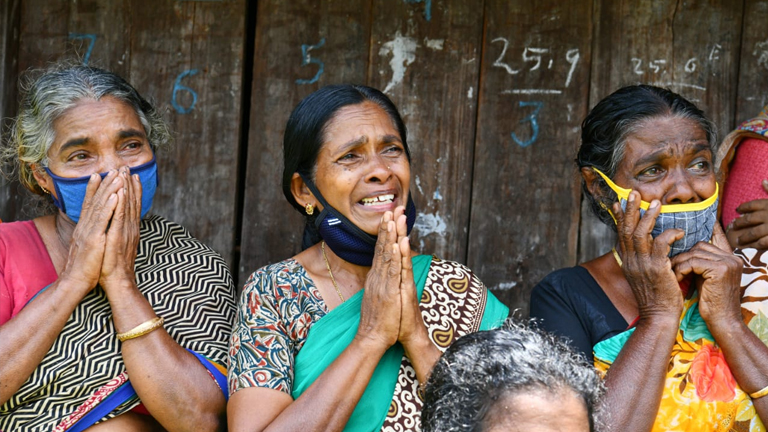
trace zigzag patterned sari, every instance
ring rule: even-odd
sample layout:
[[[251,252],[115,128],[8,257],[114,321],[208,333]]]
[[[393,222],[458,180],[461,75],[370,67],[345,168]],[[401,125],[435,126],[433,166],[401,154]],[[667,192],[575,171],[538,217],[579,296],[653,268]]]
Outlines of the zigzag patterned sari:
[[[0,408],[0,431],[81,431],[100,421],[108,420],[135,408],[141,402],[132,388],[121,355],[121,348],[111,316],[111,311],[105,292],[97,286],[81,302],[70,317],[56,342],[27,381],[7,403]],[[225,370],[228,338],[231,330],[231,319],[234,313],[234,289],[227,265],[218,254],[192,237],[183,227],[157,216],[151,216],[142,220],[138,253],[135,265],[138,286],[159,316],[165,318],[165,328],[173,339],[197,357],[226,394]]]

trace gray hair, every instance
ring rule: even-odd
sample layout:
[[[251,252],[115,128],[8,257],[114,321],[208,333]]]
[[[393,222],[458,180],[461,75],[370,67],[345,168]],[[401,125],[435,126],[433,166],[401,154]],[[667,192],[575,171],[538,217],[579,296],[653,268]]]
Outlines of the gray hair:
[[[0,161],[18,168],[19,182],[34,193],[42,196],[43,192],[33,175],[33,164],[40,168],[48,165],[48,152],[55,138],[54,122],[81,100],[87,98],[98,100],[105,96],[110,96],[127,104],[134,109],[143,126],[149,142],[153,149],[163,149],[170,145],[171,138],[168,127],[157,110],[146,100],[125,80],[112,72],[82,65],[57,64],[47,69],[30,72],[20,85],[22,97],[18,116],[11,121],[9,139],[0,152]]]
[[[443,355],[434,367],[427,383],[422,414],[422,429],[426,432],[472,432],[486,430],[484,423],[494,409],[496,402],[506,397],[537,391],[555,393],[570,389],[584,404],[587,410],[591,431],[601,430],[602,424],[597,415],[598,400],[603,391],[602,383],[595,369],[579,355],[553,336],[536,328],[509,320],[503,328],[469,334],[457,340]]]
[[[648,120],[655,118],[672,117],[693,120],[705,132],[714,161],[718,146],[716,127],[699,108],[683,97],[669,90],[649,85],[634,85],[624,87],[603,99],[593,108],[582,123],[581,143],[576,160],[579,168],[589,167],[598,169],[610,178],[614,178],[617,170],[624,157],[627,138]],[[615,224],[607,209],[616,201],[616,196],[599,176],[597,181],[603,193],[600,201],[592,195],[582,179],[582,190],[590,205],[592,212],[603,222],[616,230]]]

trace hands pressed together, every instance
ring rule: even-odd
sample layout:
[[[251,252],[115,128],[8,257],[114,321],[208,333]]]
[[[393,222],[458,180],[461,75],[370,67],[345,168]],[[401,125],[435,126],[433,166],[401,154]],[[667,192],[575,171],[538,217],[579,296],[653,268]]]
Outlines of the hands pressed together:
[[[637,301],[641,319],[658,319],[678,323],[683,309],[683,295],[678,283],[691,274],[699,275],[699,312],[712,331],[741,321],[741,290],[740,283],[743,264],[739,258],[734,256],[725,234],[719,224],[715,223],[712,243],[699,242],[691,249],[672,258],[667,257],[672,243],[682,238],[684,234],[682,230],[670,229],[663,232],[654,239],[651,234],[656,219],[660,212],[661,205],[658,200],[651,201],[649,208],[641,218],[639,209],[640,193],[631,191],[625,211],[616,203],[612,208],[618,224],[619,243],[623,264],[622,268]]]
[[[404,207],[400,206],[393,212],[387,212],[383,215],[379,230],[373,263],[367,277],[361,309],[361,318],[357,337],[371,339],[385,349],[397,342],[402,343],[407,353],[414,352],[427,343],[431,344],[426,327],[422,319],[414,280],[410,244],[407,235],[406,217],[404,213]]]
[[[94,173],[89,181],[80,219],[74,230],[66,265],[61,278],[76,281],[91,291],[98,283],[108,294],[116,287],[135,287],[134,264],[138,248],[142,189],[138,175],[131,175],[127,166],[117,170],[112,170],[102,179],[100,175]]]

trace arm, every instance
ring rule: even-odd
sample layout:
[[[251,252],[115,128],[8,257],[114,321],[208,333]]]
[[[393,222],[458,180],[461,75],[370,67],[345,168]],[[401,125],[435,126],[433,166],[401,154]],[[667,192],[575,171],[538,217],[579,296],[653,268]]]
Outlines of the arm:
[[[80,221],[74,231],[65,268],[57,281],[25,307],[13,318],[0,326],[0,405],[5,404],[19,389],[39,365],[57,338],[73,311],[86,294],[96,286],[105,247],[107,226],[117,203],[117,190],[123,186],[115,173],[111,173],[102,181],[99,175],[92,176],[88,184]]]
[[[632,190],[624,213],[617,202],[613,207],[613,213],[617,219],[619,244],[623,261],[622,269],[638,304],[640,316],[636,329],[623,348],[606,375],[606,393],[602,401],[603,409],[610,410],[612,427],[622,431],[651,431],[660,403],[668,363],[678,327],[683,304],[683,299],[668,254],[672,243],[682,237],[683,231],[673,229],[665,231],[653,240],[650,233],[660,210],[660,201],[654,200],[643,217],[639,215],[640,194]]]
[[[361,317],[356,336],[353,341],[342,353],[295,402],[291,396],[278,390],[253,387],[243,388],[232,395],[228,408],[229,427],[233,431],[338,431],[343,429],[362,395],[379,361],[388,348],[396,342],[400,324],[400,301],[401,257],[391,212],[384,214],[380,228],[373,265],[368,274],[361,309]],[[237,347],[234,356],[230,355],[230,382],[236,364],[248,362],[238,353],[244,350]],[[282,358],[286,353],[272,352],[281,341],[270,336],[271,346],[250,351],[261,353],[263,348],[270,350],[264,357],[279,354]],[[239,327],[251,327],[240,317]],[[252,371],[255,377],[269,371]],[[264,314],[274,316],[278,308]],[[245,290],[241,302],[248,301]],[[265,363],[269,359],[254,359]],[[242,304],[239,314],[244,314]],[[266,326],[273,329],[277,325]]]
[[[143,403],[154,418],[170,431],[194,431],[217,430],[224,424],[225,406],[224,396],[203,365],[190,353],[175,342],[165,330],[159,329],[148,334],[122,343],[122,355],[132,384]],[[140,219],[141,185],[137,176],[130,176],[124,167],[120,173],[128,187],[118,191],[118,203],[108,232],[105,252],[99,281],[108,296],[116,329],[120,333],[126,332],[156,316],[152,307],[138,289],[135,279],[134,266],[138,244]]]
[[[731,252],[727,238],[720,227],[716,223],[712,244],[700,242],[689,251],[674,258],[675,270],[681,277],[691,273],[700,275],[703,279],[698,310],[724,354],[727,362],[740,387],[747,393],[754,393],[768,385],[768,365],[765,361],[768,356],[768,347],[745,325],[741,312],[741,278],[743,262]],[[760,419],[768,419],[768,398],[763,397],[752,401]]]

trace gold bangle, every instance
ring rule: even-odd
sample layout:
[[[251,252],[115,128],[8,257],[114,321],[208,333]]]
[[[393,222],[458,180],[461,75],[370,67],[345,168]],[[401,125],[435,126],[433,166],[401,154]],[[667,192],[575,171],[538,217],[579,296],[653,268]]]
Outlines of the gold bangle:
[[[753,393],[748,394],[752,400],[760,398],[764,396],[768,395],[768,385],[760,390]]]
[[[140,337],[149,333],[157,329],[162,327],[164,323],[164,319],[160,317],[156,317],[153,319],[140,324],[127,332],[123,333],[118,333],[117,336],[118,340],[124,341]]]

